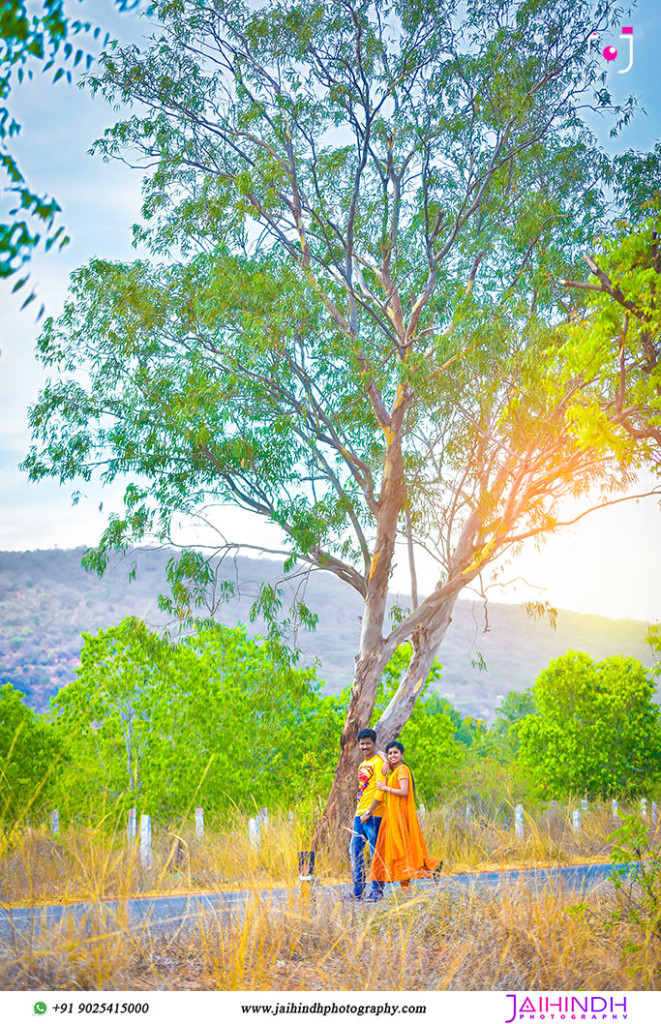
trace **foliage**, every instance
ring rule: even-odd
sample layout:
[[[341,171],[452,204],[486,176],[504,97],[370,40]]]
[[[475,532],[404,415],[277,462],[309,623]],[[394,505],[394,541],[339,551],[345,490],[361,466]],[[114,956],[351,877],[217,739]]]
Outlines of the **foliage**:
[[[85,65],[89,71],[94,59],[80,39],[86,34],[96,39],[100,36],[100,28],[92,29],[91,23],[69,18],[64,0],[39,0],[34,5],[22,0],[4,0],[0,9],[0,173],[9,184],[7,190],[16,207],[0,215],[9,219],[0,223],[0,278],[6,278],[21,270],[43,238],[47,252],[56,242],[60,248],[68,243],[63,226],[55,227],[55,220],[60,208],[55,199],[39,195],[25,178],[11,150],[11,141],[22,128],[12,115],[8,102],[12,88],[26,77],[32,78],[34,68],[41,66],[43,72],[53,71],[53,83],[63,78],[71,84],[74,70]],[[120,11],[136,7],[141,0],[114,0]],[[22,287],[27,280],[26,276],[15,284],[14,291]],[[25,301],[24,307],[36,298],[33,291]],[[105,34],[104,46],[108,45],[111,36]]]
[[[519,750],[519,728],[522,722],[536,711],[535,695],[531,688],[522,692],[512,691],[505,695],[496,709],[495,719],[493,724],[486,735],[482,735],[479,749],[482,754],[494,756],[501,762],[508,762],[513,760],[517,757]]]
[[[22,694],[8,683],[0,687],[0,820],[19,820],[33,807],[41,807],[51,791],[51,772],[59,756],[59,745],[51,729],[24,703]]]
[[[622,824],[612,835],[613,844],[611,859],[614,867],[613,878],[620,905],[615,917],[616,922],[625,918],[637,927],[645,943],[656,937],[661,939],[661,847],[658,841],[651,840],[648,828],[640,818],[632,814],[624,815]],[[626,953],[638,952],[640,946],[629,944]]]
[[[406,749],[406,762],[412,767],[415,780],[417,799],[429,806],[435,806],[444,802],[452,788],[452,781],[465,757],[465,745],[458,741],[455,729],[450,719],[444,715],[425,716],[423,704],[417,706],[402,732],[401,739]]]
[[[565,282],[568,287],[582,290],[584,301],[580,310],[573,310],[564,332],[564,353],[577,374],[591,374],[596,395],[602,395],[599,410],[588,410],[580,398],[567,409],[578,439],[585,444],[593,444],[599,435],[627,467],[635,468],[644,463],[651,463],[657,472],[661,471],[661,371],[658,339],[661,331],[661,309],[658,298],[661,281],[661,252],[659,238],[661,227],[661,144],[647,161],[631,158],[623,167],[633,175],[629,186],[636,198],[636,208],[631,210],[630,217],[618,221],[612,233],[603,238],[586,259],[592,278],[588,283]],[[641,202],[642,181],[634,173],[641,163],[644,168],[645,202]],[[656,174],[652,174],[648,163],[654,164]]]
[[[469,715],[463,717],[448,699],[439,695],[437,691],[430,693],[426,692],[429,682],[440,678],[440,664],[438,675],[434,674],[429,677],[420,709],[429,717],[440,715],[447,716],[454,725],[456,730],[455,739],[467,747],[471,747],[476,741],[485,734],[487,727],[485,720]]]
[[[641,663],[632,658],[613,656],[596,663],[585,653],[571,652],[553,661],[540,675],[534,685],[535,713],[523,719],[518,728],[521,762],[529,770],[540,794],[552,798],[581,793],[606,797],[645,791],[661,773],[661,731],[658,707],[654,701],[655,687]]]
[[[53,698],[56,728],[67,739],[72,774],[62,776],[61,784],[71,810],[95,804],[105,792],[118,809],[134,805],[168,820],[199,802],[211,811],[236,804],[247,807],[261,804],[290,807],[303,797],[313,797],[329,784],[338,723],[334,699],[320,697],[313,670],[292,668],[285,651],[273,644],[249,640],[241,627],[208,626],[177,644],[148,630],[141,621],[131,618],[94,636],[86,634],[77,678]]]
[[[440,696],[437,690],[430,692],[425,692],[424,697],[424,710],[427,715],[434,715],[439,714],[446,715],[453,723],[458,731],[462,723],[462,718],[461,714],[452,704],[447,698]],[[438,665],[439,673],[436,677],[435,681],[439,680],[442,667]]]
[[[0,225],[0,277],[7,277],[16,272],[27,259],[40,240],[40,234],[30,225],[36,221],[40,230],[46,230],[48,248],[60,237],[60,245],[67,243],[61,227],[52,233],[53,222],[60,208],[55,200],[41,197],[31,189],[10,152],[9,141],[20,129],[5,103],[11,88],[13,75],[21,82],[24,75],[24,66],[35,60],[47,61],[46,67],[52,67],[56,55],[65,42],[67,35],[67,24],[63,15],[63,0],[44,0],[41,11],[30,17],[25,0],[10,0],[4,4],[0,13],[0,160],[3,175],[10,183],[9,190],[16,195],[17,209],[10,210],[10,219]],[[56,73],[60,78],[64,72],[61,68]]]
[[[661,652],[661,624],[657,623],[649,626],[645,641],[650,647],[657,658]],[[661,661],[657,661],[650,671],[657,676],[661,674]]]
[[[504,761],[484,750],[481,746],[471,748],[466,759],[452,778],[452,802],[464,809],[466,804],[470,804],[475,815],[492,817],[509,828],[513,822],[514,809],[517,804],[524,804],[528,813],[540,809],[540,802],[533,785],[530,772],[517,760]]]
[[[487,733],[487,723],[482,719],[470,715],[464,717],[458,730],[456,735],[457,741],[471,748],[474,744],[479,744],[482,739]]]

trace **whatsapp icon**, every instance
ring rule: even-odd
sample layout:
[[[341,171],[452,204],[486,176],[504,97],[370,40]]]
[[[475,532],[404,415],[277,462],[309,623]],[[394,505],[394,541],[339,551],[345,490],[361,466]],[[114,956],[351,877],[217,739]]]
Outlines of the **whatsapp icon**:
[[[38,1015],[42,1015],[46,1013],[47,1009],[47,1005],[41,1001],[39,1001],[34,1004],[33,1011],[34,1009],[34,1014]]]

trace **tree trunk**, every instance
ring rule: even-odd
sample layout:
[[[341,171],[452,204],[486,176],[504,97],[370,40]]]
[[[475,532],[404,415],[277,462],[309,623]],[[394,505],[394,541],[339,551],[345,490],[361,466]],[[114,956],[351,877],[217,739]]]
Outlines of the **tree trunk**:
[[[359,763],[356,737],[359,730],[369,726],[380,679],[391,653],[382,636],[390,576],[397,534],[397,524],[404,497],[401,439],[397,431],[390,432],[379,504],[377,535],[366,585],[365,608],[362,624],[360,650],[357,660],[349,705],[340,743],[341,752],[325,811],[315,831],[312,843],[315,850],[322,846],[337,852],[347,849],[351,825],[354,817],[356,793],[356,771]]]
[[[397,738],[411,715],[416,701],[426,681],[437,653],[451,622],[451,615],[458,596],[458,591],[452,591],[438,608],[429,624],[420,626],[411,637],[413,653],[409,666],[398,688],[376,726],[379,742],[384,745],[391,740]]]
[[[345,854],[348,848],[350,833],[356,805],[357,771],[359,760],[359,752],[356,740],[357,732],[369,724],[380,679],[388,659],[387,653],[372,651],[357,659],[356,670],[346,720],[340,741],[341,751],[330,792],[324,813],[316,828],[312,843],[313,850],[324,847],[330,852]]]
[[[394,548],[396,517],[390,504],[389,530],[380,532],[369,576],[360,650],[346,720],[341,739],[341,752],[327,804],[315,831],[312,843],[314,850],[324,847],[331,854],[346,853],[355,808],[356,788],[356,773],[359,762],[356,740],[357,732],[369,724],[381,675],[395,647],[409,637],[413,647],[413,656],[404,678],[376,726],[377,744],[381,746],[397,736],[408,720],[450,623],[453,609],[460,592],[470,580],[464,567],[470,565],[480,521],[476,512],[468,518],[457,544],[446,587],[440,587],[419,607],[410,634],[403,633],[387,642],[382,635],[388,584]]]
[[[317,826],[312,843],[314,849],[325,848],[331,853],[346,855],[355,810],[356,792],[356,775],[359,762],[359,753],[355,739],[358,730],[369,724],[380,679],[390,654],[383,645],[380,655],[368,654],[358,662],[347,718],[341,739],[341,751],[332,786],[323,816]],[[434,658],[441,644],[451,620],[451,615],[458,593],[453,591],[438,609],[429,627],[418,629],[412,638],[413,654],[409,667],[397,691],[375,727],[377,734],[377,745],[381,747],[399,734],[411,715],[416,700],[430,672]]]

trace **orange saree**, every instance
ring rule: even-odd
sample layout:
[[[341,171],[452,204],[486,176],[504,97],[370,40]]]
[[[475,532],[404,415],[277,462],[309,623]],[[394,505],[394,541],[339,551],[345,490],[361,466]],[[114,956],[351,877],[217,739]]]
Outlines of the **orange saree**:
[[[405,882],[412,878],[429,877],[439,866],[440,862],[428,856],[416,812],[411,773],[406,765],[400,764],[389,776],[387,785],[400,789],[402,779],[407,778],[409,782],[407,797],[386,794],[384,819],[379,832],[369,879],[392,882],[396,881]]]

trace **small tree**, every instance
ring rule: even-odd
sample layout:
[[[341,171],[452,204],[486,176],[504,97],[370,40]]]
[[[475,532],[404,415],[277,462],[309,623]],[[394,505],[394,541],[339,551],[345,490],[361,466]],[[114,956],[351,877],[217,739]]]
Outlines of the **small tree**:
[[[595,663],[587,654],[571,651],[552,662],[539,676],[534,687],[536,710],[521,721],[517,731],[520,744],[519,757],[530,773],[541,795],[552,798],[582,793],[603,797],[642,792],[661,776],[661,731],[659,706],[654,702],[655,687],[641,663],[630,657],[614,656]]]
[[[340,721],[334,699],[321,697],[313,670],[293,668],[284,650],[272,642],[262,643],[249,639],[242,628],[211,626],[177,644],[152,632],[141,621],[130,618],[113,628],[85,635],[78,676],[53,698],[55,725],[68,744],[69,767],[60,780],[70,810],[97,809],[104,795],[117,810],[135,803],[166,818],[179,815],[198,801],[211,810],[238,804],[251,808],[256,803],[290,807],[300,799],[317,796],[330,779],[332,757],[329,753]]]

